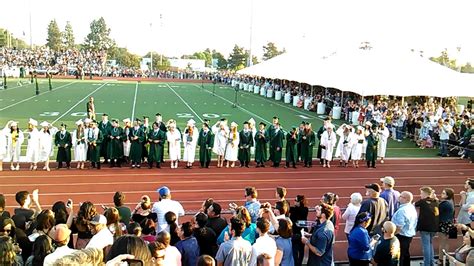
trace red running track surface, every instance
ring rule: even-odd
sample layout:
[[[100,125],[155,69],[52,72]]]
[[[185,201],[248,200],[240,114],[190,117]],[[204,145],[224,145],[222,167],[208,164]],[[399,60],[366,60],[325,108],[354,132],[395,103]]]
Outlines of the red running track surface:
[[[395,178],[396,182],[395,188],[400,191],[407,190],[415,194],[415,200],[419,198],[419,187],[424,186],[432,186],[439,196],[443,188],[450,187],[455,189],[457,202],[465,180],[470,177],[474,179],[474,165],[461,160],[445,159],[415,159],[413,160],[386,160],[385,164],[378,164],[376,169],[333,167],[329,169],[320,167],[291,169],[277,168],[221,168],[201,169],[197,167],[190,169],[151,169],[109,168],[105,164],[101,170],[92,169],[88,170],[66,169],[47,171],[0,171],[0,192],[6,196],[7,209],[11,211],[16,204],[14,194],[20,190],[32,190],[36,188],[40,189],[40,202],[43,208],[50,208],[55,201],[71,199],[75,202],[75,212],[78,208],[77,204],[88,200],[94,202],[97,207],[101,205],[113,206],[112,198],[115,191],[123,191],[126,195],[126,204],[133,209],[143,194],[148,194],[154,202],[158,199],[155,190],[164,184],[171,189],[173,199],[180,201],[187,211],[198,210],[204,199],[211,197],[225,208],[231,202],[244,203],[244,186],[255,186],[258,190],[260,202],[275,202],[275,186],[283,186],[287,188],[290,201],[298,194],[304,194],[308,199],[311,207],[318,203],[325,192],[335,192],[341,197],[337,205],[344,209],[349,202],[350,193],[358,192],[365,196],[364,184],[378,182],[381,177],[389,175]],[[337,261],[346,260],[347,244],[342,220],[340,229],[336,238],[335,255]],[[412,243],[412,256],[421,255],[421,245],[418,237]],[[460,239],[452,241],[452,247],[458,246]],[[189,220],[192,216],[188,215],[180,221]],[[314,220],[314,213],[310,213],[310,218]]]

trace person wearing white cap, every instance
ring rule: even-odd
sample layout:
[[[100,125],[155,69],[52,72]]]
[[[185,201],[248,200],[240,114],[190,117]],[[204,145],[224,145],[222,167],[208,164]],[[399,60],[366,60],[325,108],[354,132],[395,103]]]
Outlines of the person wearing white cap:
[[[125,136],[123,140],[123,158],[126,164],[127,163],[129,162],[129,157],[130,153],[131,143],[128,137],[130,133],[131,129],[131,120],[128,118],[127,118],[123,120],[124,125],[123,132]]]
[[[37,162],[39,161],[40,141],[40,135],[38,129],[37,130],[38,122],[35,120],[30,118],[28,124],[28,132],[29,130],[27,149],[26,156],[26,160],[31,163],[30,164],[30,170],[36,170],[37,168]]]
[[[227,143],[225,151],[225,160],[227,161],[226,166],[226,168],[233,167],[231,168],[235,167],[235,162],[237,161],[238,157],[239,132],[237,131],[237,127],[238,125],[234,122],[232,122],[229,136],[227,139]]]
[[[183,135],[183,142],[184,146],[183,159],[186,163],[186,168],[189,169],[191,168],[193,163],[195,160],[195,156],[197,143],[199,136],[199,131],[196,127],[195,124],[195,120],[191,119],[187,122],[187,126]]]
[[[169,144],[169,157],[171,161],[171,168],[176,168],[178,167],[178,163],[181,157],[181,134],[176,128],[176,122],[172,119],[168,121],[168,131],[166,132],[167,140]]]
[[[18,122],[12,121],[11,121],[7,124],[9,129],[8,131],[7,129],[7,158],[10,159],[10,169],[14,171],[14,170],[18,171],[20,167],[19,164],[19,159],[21,151],[21,146],[24,140],[24,136],[22,131],[20,130],[18,126]],[[16,166],[14,165],[16,162]]]
[[[214,137],[213,152],[217,154],[217,168],[219,168],[223,167],[225,152],[227,144],[227,140],[229,135],[229,130],[223,120],[219,121],[212,127],[212,131],[215,136],[216,137]]]
[[[61,125],[61,130],[56,133],[55,136],[55,144],[58,148],[56,162],[57,160],[57,165],[56,169],[58,169],[62,168],[63,161],[64,162],[65,162],[68,170],[69,168],[70,170],[71,155],[71,151],[72,141],[71,134],[66,130],[67,126],[63,123]]]
[[[380,161],[383,165],[386,152],[388,140],[390,133],[388,129],[383,122],[381,122],[377,130],[378,138],[379,139],[378,146],[378,157],[382,158],[381,159],[381,161]]]
[[[49,165],[50,157],[53,153],[53,136],[54,136],[56,132],[55,128],[51,128],[50,124],[48,122],[44,121],[39,125],[43,128],[39,131],[39,161],[44,162],[45,162],[45,165],[43,169],[44,170],[50,171]]]
[[[105,216],[100,214],[96,214],[89,223],[91,225],[92,229],[93,236],[85,248],[96,248],[101,250],[110,245],[112,245],[114,240],[113,235],[107,227],[107,220]]]
[[[353,136],[352,141],[351,157],[353,164],[354,167],[357,168],[359,167],[359,162],[362,158],[363,144],[365,140],[365,137],[363,133],[364,128],[360,126],[357,126],[357,129]]]
[[[332,124],[328,123],[326,126],[326,131],[322,132],[320,144],[322,149],[321,153],[321,157],[324,161],[323,162],[323,167],[327,167],[330,168],[330,163],[332,160],[334,147],[335,147],[337,140],[336,134],[334,133]]]
[[[82,120],[79,120],[75,123],[77,127],[73,132],[72,137],[72,142],[74,149],[74,157],[77,162],[77,169],[84,169],[84,165],[86,160],[87,154],[86,136],[84,126]]]

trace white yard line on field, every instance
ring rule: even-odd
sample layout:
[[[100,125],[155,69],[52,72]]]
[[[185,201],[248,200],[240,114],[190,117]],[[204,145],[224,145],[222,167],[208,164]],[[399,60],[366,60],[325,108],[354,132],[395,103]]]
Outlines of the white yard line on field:
[[[204,121],[194,110],[178,93],[168,84],[166,82],[166,85],[177,97],[181,99],[181,100],[190,110],[190,111],[194,113],[199,120],[203,123]]]
[[[136,103],[138,88],[138,81],[136,84],[134,98],[132,110],[131,121],[135,120],[134,119],[135,111],[136,107]]]

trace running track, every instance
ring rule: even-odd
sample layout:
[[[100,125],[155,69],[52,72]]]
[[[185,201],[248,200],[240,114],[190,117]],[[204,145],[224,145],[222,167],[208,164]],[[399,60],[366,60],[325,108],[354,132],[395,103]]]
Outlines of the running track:
[[[187,211],[198,210],[203,200],[211,196],[225,208],[231,202],[244,203],[244,186],[254,186],[258,189],[260,202],[275,202],[275,186],[283,186],[287,188],[290,201],[298,194],[303,194],[309,199],[310,207],[314,206],[325,192],[335,192],[340,196],[339,207],[344,208],[348,204],[350,194],[354,192],[365,194],[364,184],[378,182],[379,178],[388,175],[393,176],[396,180],[396,189],[400,191],[405,190],[411,191],[415,196],[415,200],[419,198],[419,187],[426,185],[432,186],[438,195],[445,186],[455,189],[457,202],[465,180],[469,177],[474,178],[474,165],[461,160],[447,159],[420,159],[408,160],[387,160],[384,165],[378,164],[376,169],[368,169],[364,167],[358,169],[333,167],[329,169],[320,167],[289,169],[265,167],[265,168],[203,169],[195,168],[191,170],[183,169],[150,169],[108,168],[107,164],[102,170],[64,170],[47,172],[43,171],[32,172],[28,171],[5,171],[0,173],[0,192],[6,196],[7,208],[10,212],[15,205],[14,194],[20,190],[32,190],[39,187],[40,193],[40,202],[44,208],[49,208],[56,201],[71,198],[75,204],[75,212],[78,208],[76,204],[89,200],[95,203],[100,212],[100,204],[113,206],[112,198],[115,191],[123,191],[126,195],[126,204],[133,209],[142,195],[149,194],[153,201],[157,199],[156,189],[163,185],[170,187],[173,198],[181,202]],[[346,260],[346,239],[343,230],[345,224],[341,224],[336,243],[335,252],[337,261]],[[412,255],[421,255],[420,239],[416,237],[412,244]],[[459,238],[452,243],[452,248],[462,242]],[[180,221],[189,220],[192,216],[188,215]],[[310,213],[310,218],[314,219],[314,213]]]

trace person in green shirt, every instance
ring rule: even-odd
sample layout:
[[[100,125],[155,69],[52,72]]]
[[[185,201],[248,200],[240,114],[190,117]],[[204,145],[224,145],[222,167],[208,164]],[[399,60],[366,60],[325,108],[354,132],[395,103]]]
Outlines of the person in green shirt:
[[[153,166],[153,162],[154,164],[156,161],[156,166],[157,168],[161,168],[161,159],[163,155],[164,151],[164,145],[166,141],[166,132],[160,129],[159,123],[155,122],[153,124],[153,130],[151,130],[148,134],[148,142],[150,146],[149,152],[148,155],[148,162],[150,170]]]
[[[256,165],[257,168],[261,167],[265,167],[265,163],[267,160],[267,143],[269,139],[267,132],[265,129],[266,125],[263,121],[259,125],[259,129],[256,133],[255,138],[255,159],[257,166]]]
[[[293,168],[296,168],[296,162],[298,157],[297,148],[297,144],[299,141],[298,132],[299,130],[295,127],[293,127],[291,131],[286,134],[286,151],[285,156],[286,161],[285,168],[289,168],[291,163]]]
[[[239,141],[239,145],[238,158],[240,162],[240,167],[244,167],[244,166],[248,168],[251,157],[250,149],[253,145],[254,141],[252,134],[249,127],[249,122],[245,121],[243,130],[240,132]]]
[[[143,130],[140,126],[140,124],[141,120],[137,118],[134,122],[134,126],[129,131],[128,137],[130,141],[130,154],[131,168],[135,168],[135,167],[139,168],[141,167],[141,163],[142,149],[143,148],[142,143],[144,142],[145,138],[145,134]]]
[[[71,155],[72,138],[70,133],[66,130],[67,126],[66,124],[62,123],[60,127],[60,131],[58,131],[55,135],[55,141],[54,139],[55,144],[58,148],[57,156],[56,161],[57,161],[57,165],[56,169],[58,169],[62,168],[64,162],[66,163],[67,169],[70,169]]]
[[[209,165],[211,161],[212,150],[214,142],[214,136],[210,129],[209,128],[209,121],[205,121],[202,126],[202,129],[200,130],[197,144],[199,147],[199,155],[200,167],[203,168],[209,168]]]

